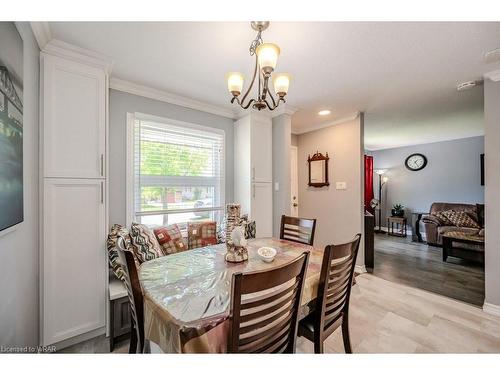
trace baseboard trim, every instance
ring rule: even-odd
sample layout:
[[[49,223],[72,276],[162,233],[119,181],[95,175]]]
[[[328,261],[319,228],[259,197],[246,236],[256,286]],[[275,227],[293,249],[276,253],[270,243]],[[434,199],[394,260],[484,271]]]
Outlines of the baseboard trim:
[[[360,273],[358,274],[366,273],[367,271],[365,265],[355,265],[355,272]]]
[[[500,316],[500,306],[485,302],[483,305],[483,311],[492,315],[499,316]]]

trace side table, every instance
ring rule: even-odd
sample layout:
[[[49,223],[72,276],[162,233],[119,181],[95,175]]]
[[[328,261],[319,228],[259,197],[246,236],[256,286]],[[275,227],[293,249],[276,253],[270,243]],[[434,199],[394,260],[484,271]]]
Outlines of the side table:
[[[387,218],[387,221],[388,235],[402,237],[406,237],[407,235],[407,219],[404,217],[397,217],[391,216]],[[396,224],[396,228],[394,228],[394,224]]]

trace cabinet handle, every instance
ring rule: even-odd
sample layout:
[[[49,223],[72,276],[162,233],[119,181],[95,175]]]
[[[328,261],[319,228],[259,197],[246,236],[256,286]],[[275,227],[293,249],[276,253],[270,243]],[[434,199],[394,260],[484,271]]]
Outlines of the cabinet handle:
[[[103,176],[104,174],[104,158],[102,153],[100,156],[100,175]]]
[[[255,180],[255,167],[252,167],[252,180]]]
[[[104,183],[105,182],[101,181],[100,186],[101,200],[101,204],[105,203],[104,202]]]

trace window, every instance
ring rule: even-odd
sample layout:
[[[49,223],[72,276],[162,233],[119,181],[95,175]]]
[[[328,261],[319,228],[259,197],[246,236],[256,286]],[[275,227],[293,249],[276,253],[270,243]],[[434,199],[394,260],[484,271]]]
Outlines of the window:
[[[141,114],[128,114],[128,145],[127,212],[128,220],[150,225],[167,225],[177,223],[183,228],[188,221],[219,220],[223,214],[224,200],[224,131]]]

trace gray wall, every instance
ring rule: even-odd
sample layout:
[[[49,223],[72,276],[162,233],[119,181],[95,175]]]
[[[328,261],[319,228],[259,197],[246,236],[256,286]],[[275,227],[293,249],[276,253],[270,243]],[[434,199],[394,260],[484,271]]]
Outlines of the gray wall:
[[[500,172],[499,172],[500,160],[500,82],[495,82],[485,79],[485,109],[485,200],[486,204],[485,217],[485,232],[486,236],[485,253],[485,303],[488,304],[496,305],[496,313],[500,316],[500,206]]]
[[[226,142],[226,181],[225,196],[226,202],[232,202],[234,194],[233,171],[233,152],[234,138],[233,133],[234,123],[232,119],[227,118],[163,102],[110,89],[109,108],[109,145],[110,149],[109,160],[110,171],[109,176],[110,206],[110,224],[117,223],[126,224],[126,125],[126,112],[139,112],[216,128],[224,130]]]
[[[23,40],[23,82],[24,86],[23,105],[23,149],[24,157],[23,161],[24,175],[24,221],[14,230],[0,235],[0,345],[22,346],[38,344],[38,227],[39,223],[38,216],[38,114],[39,92],[39,50],[29,24],[25,22],[15,23]],[[6,32],[2,26],[2,33]]]
[[[383,188],[382,226],[386,225],[386,218],[394,204],[400,203],[405,206],[406,217],[411,218],[411,212],[427,212],[433,202],[484,203],[484,187],[480,185],[480,154],[484,152],[484,136],[449,141],[374,151],[370,152],[374,159],[374,169],[387,169],[386,176],[390,179]],[[404,164],[405,158],[413,153],[422,153],[428,158],[428,164],[423,170],[414,172],[407,169]],[[378,175],[374,174],[374,195],[378,199],[378,188],[379,184]]]
[[[272,147],[273,179],[273,236],[279,237],[281,214],[290,215],[291,173],[290,155],[291,137],[291,115],[283,114],[272,119],[272,137],[273,143]],[[275,183],[278,183],[280,189],[276,190]]]

